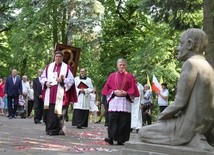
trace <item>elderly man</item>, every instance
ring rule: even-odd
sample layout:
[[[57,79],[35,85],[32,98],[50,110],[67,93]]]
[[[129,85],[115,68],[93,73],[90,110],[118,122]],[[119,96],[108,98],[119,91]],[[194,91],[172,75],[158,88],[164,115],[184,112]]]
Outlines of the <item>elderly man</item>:
[[[18,104],[19,96],[23,95],[22,94],[22,83],[21,79],[17,74],[17,70],[15,69],[13,69],[11,73],[11,76],[8,77],[6,81],[4,93],[5,93],[5,97],[7,97],[8,101],[8,114],[9,112],[8,118],[10,119],[15,118]]]
[[[28,111],[29,111],[28,108],[28,94],[30,90],[30,85],[28,81],[27,82],[27,77],[28,76],[24,75],[22,77],[22,93],[24,98],[26,111],[26,116],[28,117],[29,116]]]
[[[150,86],[147,84],[145,84],[144,87],[143,102],[142,106],[141,104],[142,108],[142,113],[143,125],[150,125],[152,120],[151,114],[152,106],[152,93],[150,89]]]
[[[185,31],[181,36],[180,40],[180,44],[177,48],[179,52],[178,55],[178,59],[184,62],[181,72],[180,77],[178,84],[177,93],[175,97],[175,101],[170,105],[160,114],[156,123],[152,125],[141,128],[139,132],[141,140],[145,142],[155,143],[159,144],[176,145],[184,145],[190,143],[187,145],[198,147],[204,147],[209,148],[210,146],[207,141],[210,143],[214,140],[212,136],[211,132],[214,126],[214,79],[213,81],[214,74],[212,66],[206,61],[203,55],[208,43],[208,39],[206,34],[202,30],[193,28]]]
[[[74,79],[70,66],[69,66],[63,62],[63,55],[61,51],[56,51],[55,56],[55,61],[49,64],[45,69],[42,75],[41,76],[40,81],[45,92],[44,93],[44,108],[47,109],[46,124],[46,130],[47,134],[51,136],[54,135],[63,135],[65,134],[63,130],[66,110],[67,105],[71,102],[67,99],[70,99],[66,96],[71,95],[68,90],[69,90],[74,83]],[[72,95],[76,95],[76,91],[73,91],[75,94]]]
[[[133,102],[135,97],[139,97],[140,96],[136,83],[134,76],[126,71],[127,63],[128,62],[124,59],[121,58],[117,60],[117,67],[118,71],[111,73],[108,78],[102,90],[102,95],[106,95],[109,105],[108,132],[108,138],[105,138],[105,141],[112,145],[114,144],[113,140],[117,141],[117,145],[122,145],[127,141],[128,141],[130,137],[131,117],[131,105]]]

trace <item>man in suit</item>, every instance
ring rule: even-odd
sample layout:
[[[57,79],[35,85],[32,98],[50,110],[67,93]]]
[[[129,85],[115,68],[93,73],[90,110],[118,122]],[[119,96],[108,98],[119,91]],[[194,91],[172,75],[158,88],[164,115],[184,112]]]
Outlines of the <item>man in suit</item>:
[[[40,69],[39,68],[38,73],[39,76],[33,80],[33,84],[34,98],[34,120],[35,124],[41,124],[41,120],[43,115],[44,103],[42,97],[42,86],[40,82],[41,74],[42,76],[43,71],[44,70]],[[44,118],[43,121],[45,122]]]
[[[10,119],[15,118],[17,108],[18,104],[19,96],[22,95],[22,83],[21,79],[17,74],[17,70],[15,69],[13,69],[11,73],[11,76],[8,77],[6,81],[5,88],[5,96],[7,97],[8,101],[8,114],[9,112],[8,118]],[[12,101],[13,99],[14,106],[12,106]]]

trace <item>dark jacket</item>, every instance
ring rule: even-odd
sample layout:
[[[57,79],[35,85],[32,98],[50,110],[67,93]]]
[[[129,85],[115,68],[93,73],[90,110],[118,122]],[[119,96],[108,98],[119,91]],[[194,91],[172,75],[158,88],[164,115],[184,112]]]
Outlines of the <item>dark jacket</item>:
[[[4,93],[8,95],[9,96],[17,96],[22,95],[22,81],[20,77],[18,76],[16,76],[16,80],[15,84],[14,84],[12,76],[9,76],[6,81]]]
[[[33,82],[34,98],[39,98],[40,95],[42,95],[42,86],[39,80],[39,77],[38,77],[34,79]]]

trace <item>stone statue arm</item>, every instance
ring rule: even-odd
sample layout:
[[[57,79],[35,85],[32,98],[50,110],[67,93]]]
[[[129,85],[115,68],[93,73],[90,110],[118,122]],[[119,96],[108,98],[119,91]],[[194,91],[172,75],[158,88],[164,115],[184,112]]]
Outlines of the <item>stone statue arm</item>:
[[[189,99],[191,95],[192,89],[194,86],[197,76],[197,69],[188,59],[184,64],[181,71],[180,78],[178,83],[177,94],[176,94],[174,102],[170,105],[159,115],[158,120],[164,120],[172,118],[179,117],[179,114],[182,114],[182,111],[186,109],[184,108],[187,107],[189,103]]]

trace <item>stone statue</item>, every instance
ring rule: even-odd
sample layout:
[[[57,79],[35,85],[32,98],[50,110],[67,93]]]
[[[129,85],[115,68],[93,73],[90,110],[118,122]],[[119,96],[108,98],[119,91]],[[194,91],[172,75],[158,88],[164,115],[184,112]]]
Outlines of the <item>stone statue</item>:
[[[208,43],[208,39],[206,34],[200,29],[191,28],[183,32],[180,39],[180,44],[177,48],[178,52],[179,50],[178,57],[179,60],[184,61],[179,80],[177,87],[177,93],[174,102],[165,109],[158,117],[157,122],[151,125],[143,127],[139,130],[139,136],[142,142],[146,142],[150,143],[170,145],[185,145],[202,149],[207,150],[213,150],[214,138],[213,134],[214,122],[214,73],[213,69],[210,64],[206,61],[204,57],[204,53]]]

